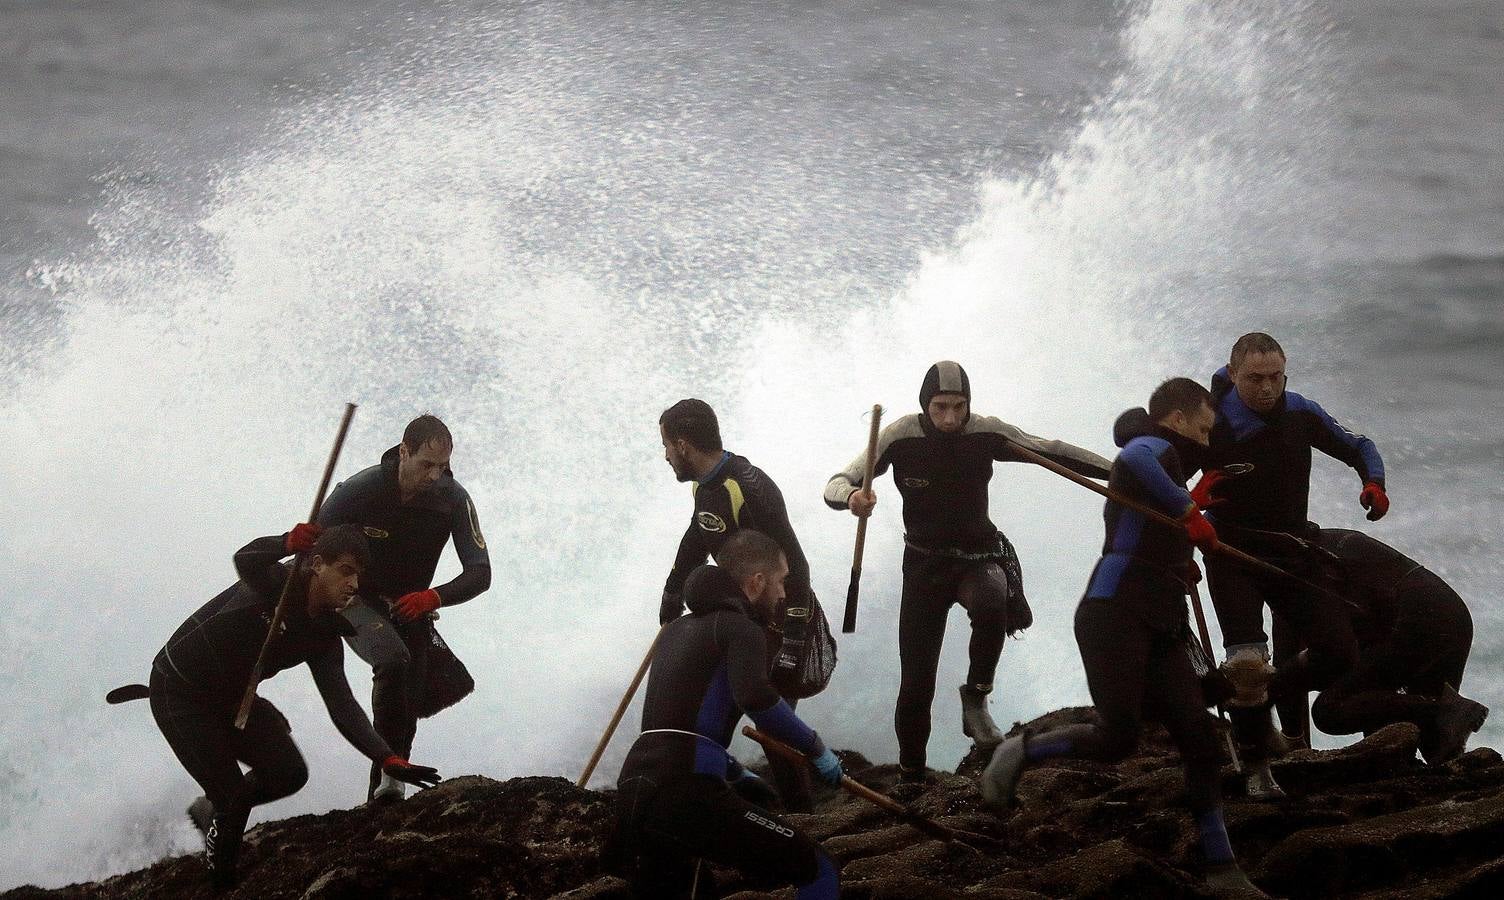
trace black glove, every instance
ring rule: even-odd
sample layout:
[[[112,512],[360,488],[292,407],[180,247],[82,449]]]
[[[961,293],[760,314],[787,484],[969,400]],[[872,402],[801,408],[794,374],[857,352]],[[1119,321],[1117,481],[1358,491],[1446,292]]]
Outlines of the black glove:
[[[665,590],[662,597],[659,616],[660,626],[665,625],[682,615],[684,607],[680,593]]]
[[[423,788],[436,786],[442,779],[434,768],[412,764],[401,757],[394,755],[385,760],[382,765],[382,772],[400,781]]]
[[[776,790],[763,779],[748,770],[744,770],[744,774],[738,779],[730,783],[735,792],[743,799],[765,809],[773,809],[781,804],[781,799]]]

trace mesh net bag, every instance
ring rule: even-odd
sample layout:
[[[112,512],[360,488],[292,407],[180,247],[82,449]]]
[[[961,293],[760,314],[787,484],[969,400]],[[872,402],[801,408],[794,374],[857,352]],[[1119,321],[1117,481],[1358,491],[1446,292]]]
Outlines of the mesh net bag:
[[[427,654],[423,697],[417,713],[417,718],[427,718],[457,703],[474,690],[475,682],[465,666],[451,650],[434,627],[428,629],[430,643]]]
[[[788,699],[801,699],[813,696],[824,690],[831,678],[837,663],[836,643],[823,610],[816,596],[811,591],[808,617],[799,668],[793,669],[775,669],[774,676],[775,685],[782,696]]]

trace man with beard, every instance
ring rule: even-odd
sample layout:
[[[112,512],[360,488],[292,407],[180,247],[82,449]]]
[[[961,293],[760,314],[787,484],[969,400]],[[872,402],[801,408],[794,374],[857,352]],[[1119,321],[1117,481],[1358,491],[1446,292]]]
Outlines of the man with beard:
[[[428,653],[433,641],[432,614],[440,608],[462,604],[489,589],[491,574],[489,556],[473,502],[448,467],[454,441],[448,428],[437,417],[424,414],[408,424],[399,445],[388,450],[379,462],[339,484],[318,513],[320,525],[359,524],[371,542],[371,562],[356,602],[344,613],[356,630],[349,646],[373,668],[372,709],[376,731],[401,755],[410,754],[426,684]],[[406,785],[372,766],[367,796],[380,801],[402,800]],[[443,586],[430,587],[443,549],[452,540],[462,566],[461,574]]]
[[[986,707],[1006,635],[1026,629],[1032,621],[1015,552],[989,518],[988,489],[995,461],[1021,461],[1013,446],[1030,449],[1090,477],[1107,478],[1110,463],[1100,456],[1070,444],[1038,438],[996,418],[971,415],[969,377],[958,363],[943,360],[928,369],[919,392],[921,413],[904,416],[884,428],[878,440],[875,476],[891,467],[904,505],[905,547],[899,626],[901,684],[894,717],[904,778],[921,779],[926,763],[933,695],[947,616],[952,605],[964,606],[971,621],[970,662],[966,683],[960,686],[964,732],[983,750],[995,747],[1003,738]],[[871,485],[864,484],[867,456],[865,450],[825,485],[824,498],[829,506],[862,517],[870,515],[877,501]]]
[[[280,631],[271,637],[261,680],[306,662],[335,725],[346,740],[390,778],[424,787],[439,782],[435,769],[411,765],[379,736],[354,698],[344,674],[341,634],[349,628],[337,612],[350,602],[370,558],[366,538],[354,525],[329,528],[300,524],[288,535],[259,538],[238,551],[233,561],[241,580],[208,602],[179,627],[154,659],[148,695],[155,722],[181,762],[206,793],[188,809],[191,819],[204,832],[212,881],[219,887],[232,886],[244,827],[252,807],[292,795],[306,783],[309,774],[283,716],[266,698],[256,697],[244,729],[234,728],[234,719],[285,584],[292,579]],[[305,566],[293,570],[279,562],[284,556],[312,551]],[[241,762],[251,770],[242,775]]]
[[[789,568],[786,608],[770,620],[775,632],[781,630],[781,638],[772,641],[772,681],[786,699],[797,701],[811,606],[810,569],[789,520],[784,499],[776,483],[750,461],[723,448],[717,417],[709,404],[697,399],[683,399],[664,411],[660,418],[660,431],[665,457],[678,481],[691,483],[695,507],[665,585],[659,614],[660,624],[666,624],[683,613],[682,593],[687,576],[709,558],[717,559],[727,538],[742,529],[754,529],[770,537],[781,548]],[[803,769],[775,756],[768,759],[786,809],[791,812],[808,812],[810,807],[808,777]]]
[[[843,774],[839,759],[779,696],[767,677],[765,630],[783,602],[789,566],[778,544],[766,535],[744,528],[729,536],[719,548],[719,565],[700,566],[686,577],[683,594],[691,614],[673,619],[661,631],[645,691],[641,734],[626,757],[618,782],[618,834],[612,850],[626,857],[635,896],[657,899],[687,896],[695,876],[695,857],[724,865],[772,882],[796,885],[798,900],[822,900],[839,896],[836,868],[817,845],[764,807],[769,789],[727,752],[737,723],[745,713],[762,730],[806,753],[825,782],[839,785]]]
[[[1208,471],[1195,492],[1227,543],[1289,569],[1300,569],[1301,559],[1278,556],[1279,535],[1313,536],[1315,526],[1308,524],[1308,500],[1313,447],[1353,468],[1363,485],[1358,499],[1372,521],[1381,518],[1389,508],[1382,460],[1374,442],[1341,426],[1318,403],[1286,389],[1286,355],[1276,339],[1261,332],[1242,335],[1231,349],[1229,364],[1212,377],[1212,390],[1217,417],[1211,438]],[[1268,665],[1270,644],[1263,628],[1263,608],[1267,603],[1275,618],[1275,671],[1267,692],[1280,707],[1282,725],[1290,738],[1301,741],[1306,694],[1352,666],[1358,652],[1339,602],[1296,581],[1251,570],[1236,561],[1219,556],[1207,559],[1207,578],[1231,668],[1246,671]],[[1245,758],[1259,774],[1250,787],[1253,794],[1279,795],[1280,791],[1261,766],[1273,733],[1267,705],[1240,708],[1235,702],[1232,719],[1247,750]],[[1303,641],[1309,652],[1297,655]]]
[[[1075,631],[1099,723],[1069,725],[1037,735],[1019,735],[1000,744],[982,778],[981,789],[988,804],[1002,813],[1013,804],[1018,779],[1027,764],[1056,756],[1116,762],[1129,756],[1138,744],[1146,711],[1164,724],[1183,759],[1187,803],[1200,831],[1209,884],[1223,891],[1256,891],[1236,864],[1223,818],[1220,779],[1221,752],[1215,725],[1192,662],[1185,596],[1189,585],[1200,578],[1191,555],[1193,545],[1207,552],[1217,547],[1217,533],[1185,489],[1187,473],[1198,468],[1214,419],[1209,391],[1191,379],[1175,378],[1163,383],[1151,396],[1147,410],[1133,409],[1120,416],[1113,432],[1121,451],[1112,466],[1108,487],[1180,521],[1183,527],[1165,525],[1109,499],[1104,509],[1106,536],[1103,550],[1075,616]]]

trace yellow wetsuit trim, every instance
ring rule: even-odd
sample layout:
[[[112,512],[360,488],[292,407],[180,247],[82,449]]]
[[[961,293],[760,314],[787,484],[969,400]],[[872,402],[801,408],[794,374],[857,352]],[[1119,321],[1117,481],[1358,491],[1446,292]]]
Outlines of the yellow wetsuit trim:
[[[732,478],[727,478],[724,482],[730,502],[732,520],[739,526],[739,515],[745,501],[742,490],[738,482]]]

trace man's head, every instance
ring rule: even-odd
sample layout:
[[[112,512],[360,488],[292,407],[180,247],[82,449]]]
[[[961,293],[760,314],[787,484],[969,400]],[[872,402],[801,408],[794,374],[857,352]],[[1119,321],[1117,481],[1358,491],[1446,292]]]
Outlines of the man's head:
[[[719,457],[723,449],[717,418],[712,408],[703,401],[691,398],[679,401],[664,411],[660,417],[660,431],[665,457],[680,482],[694,481],[706,474],[706,463]]]
[[[314,546],[308,564],[309,581],[307,590],[308,610],[311,616],[337,611],[347,606],[357,590],[360,576],[370,564],[371,557],[368,541],[361,527],[352,523],[324,528]]]
[[[740,529],[727,538],[716,555],[717,563],[738,585],[750,603],[756,616],[764,622],[776,622],[785,598],[785,581],[789,571],[787,562],[779,545],[767,535],[751,529]]]
[[[1285,373],[1286,357],[1279,343],[1268,334],[1256,332],[1243,335],[1235,342],[1230,355],[1228,373],[1242,402],[1255,412],[1264,413],[1272,410],[1284,392],[1286,377]]]
[[[948,360],[935,363],[926,373],[919,396],[921,407],[936,429],[944,433],[958,433],[963,430],[969,418],[969,405],[971,394],[969,379],[965,371],[958,363]]]
[[[398,479],[400,492],[407,499],[432,486],[447,471],[453,448],[453,438],[448,428],[436,416],[425,414],[413,420],[406,427],[399,449]]]
[[[1215,421],[1215,415],[1211,405],[1212,400],[1210,392],[1199,383],[1189,378],[1177,377],[1164,382],[1151,395],[1148,408],[1150,418],[1157,424],[1204,446],[1208,445],[1210,433]]]

